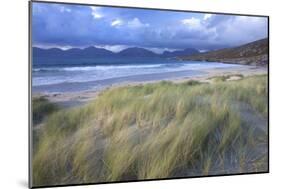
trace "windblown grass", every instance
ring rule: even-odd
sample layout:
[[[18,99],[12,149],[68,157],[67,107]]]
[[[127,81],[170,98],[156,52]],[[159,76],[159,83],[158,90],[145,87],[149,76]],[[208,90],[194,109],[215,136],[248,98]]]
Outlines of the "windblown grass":
[[[178,177],[267,171],[268,167],[267,160],[267,135],[268,105],[267,100],[268,90],[267,75],[243,78],[237,81],[231,81],[217,82],[209,84],[192,81],[177,84],[165,81],[159,83],[109,89],[103,92],[97,99],[85,106],[78,108],[60,111],[51,115],[44,123],[38,143],[38,149],[33,158],[33,181],[35,186],[95,182]]]
[[[45,117],[58,110],[59,109],[57,105],[54,104],[49,102],[46,98],[42,97],[37,97],[32,99],[33,119],[33,124],[35,125],[41,122]]]
[[[59,110],[59,107],[55,104],[48,101],[49,100],[43,97],[36,97],[32,99],[32,108],[33,112],[32,112],[33,130],[32,134],[33,140],[33,152],[35,152],[37,150],[39,138],[42,134],[41,133],[41,129],[39,128],[40,123],[42,123],[45,118],[49,116],[53,113]]]
[[[242,78],[245,76],[241,74],[233,74],[229,75],[215,76],[208,79],[210,79],[216,82],[217,82],[225,81],[231,78],[232,77]]]

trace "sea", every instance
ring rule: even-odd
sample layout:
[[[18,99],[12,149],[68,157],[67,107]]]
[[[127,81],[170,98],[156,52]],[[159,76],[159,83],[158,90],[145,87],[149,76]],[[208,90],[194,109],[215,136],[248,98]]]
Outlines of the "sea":
[[[224,69],[242,66],[241,65],[220,63],[216,62],[181,61],[180,60],[165,58],[97,58],[85,59],[45,58],[34,58],[32,64],[32,92],[53,93],[73,92],[99,90],[117,84],[124,83],[174,79],[181,78],[186,78],[203,75],[207,73],[206,70],[211,69]]]

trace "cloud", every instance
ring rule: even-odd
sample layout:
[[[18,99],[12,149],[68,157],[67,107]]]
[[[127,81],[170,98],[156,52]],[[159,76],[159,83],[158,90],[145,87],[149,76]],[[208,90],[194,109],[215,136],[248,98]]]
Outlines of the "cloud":
[[[120,19],[116,19],[111,22],[111,26],[116,27],[123,25],[123,21]]]
[[[201,28],[201,21],[202,20],[192,17],[188,19],[183,19],[182,22],[185,26],[186,25],[192,29],[197,29]]]
[[[73,46],[69,46],[71,45],[67,46],[53,45],[34,45],[34,47],[42,48],[43,49],[58,48],[64,50],[68,50],[73,48]],[[76,48],[84,48],[82,47],[74,47]]]
[[[132,46],[124,45],[95,45],[95,47],[99,48],[103,48],[109,50],[113,52],[119,52]]]
[[[221,15],[219,16],[213,16],[215,17],[212,24],[207,27],[211,28],[215,28],[217,32],[217,35],[215,39],[218,43],[223,43],[228,46],[238,45],[244,43],[252,41],[266,37],[268,35],[267,30],[267,19],[262,17],[239,16],[228,16],[228,19],[225,15]],[[225,17],[223,18],[217,18],[219,17]]]
[[[267,37],[267,18],[263,17],[240,16],[181,12],[163,11],[124,8],[102,7],[87,6],[52,4],[33,2],[32,25],[33,41],[33,45],[41,46],[74,47],[84,47],[93,45],[104,46],[115,51],[122,49],[122,47],[129,47],[134,46],[150,48],[159,52],[163,49],[182,49],[190,47],[207,50],[234,46]]]
[[[212,17],[212,14],[205,14],[203,20],[207,20]]]
[[[60,6],[60,12],[65,13],[63,12],[67,12],[70,13],[71,11],[71,9],[67,8],[66,9],[63,5],[61,8]]]
[[[127,25],[129,26],[127,27],[134,28],[149,27],[149,24],[147,23],[143,23],[137,18],[135,18],[133,19],[129,21],[128,21]]]
[[[165,51],[173,52],[174,51],[181,50],[183,49],[178,49],[164,48],[146,48],[149,50],[155,52],[153,53],[161,54]]]
[[[207,16],[207,18],[204,17],[206,17],[206,13],[202,19],[201,17],[195,18],[193,17],[186,19],[181,20],[181,21],[184,26],[183,28],[179,28],[181,29],[177,32],[176,36],[182,39],[187,39],[189,43],[195,39],[200,40],[204,40],[206,41],[215,38],[217,35],[217,31],[215,27],[208,27],[208,23],[207,25],[208,19],[212,16]]]
[[[91,6],[93,7],[90,7],[92,11],[92,13],[91,13],[94,19],[99,19],[104,17],[99,11],[99,9],[101,8],[97,7]]]
[[[114,27],[118,27],[122,26],[129,29],[139,29],[143,27],[149,27],[149,24],[145,23],[142,23],[138,18],[134,18],[130,20],[126,21],[118,18],[119,19],[113,19],[115,20],[111,21],[111,24],[110,25]]]

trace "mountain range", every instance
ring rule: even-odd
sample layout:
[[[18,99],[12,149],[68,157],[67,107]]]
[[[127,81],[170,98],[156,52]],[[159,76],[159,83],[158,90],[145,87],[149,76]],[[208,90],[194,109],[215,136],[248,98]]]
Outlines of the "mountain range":
[[[33,57],[36,58],[101,58],[119,57],[140,58],[149,58],[154,57],[171,58],[175,58],[181,60],[200,61],[217,62],[232,63],[237,64],[252,65],[256,65],[263,66],[268,64],[268,37],[263,39],[259,40],[239,46],[230,48],[227,48],[200,53],[197,49],[191,48],[187,48],[183,50],[179,50],[171,52],[169,51],[165,51],[161,54],[154,53],[154,52],[147,49],[138,47],[134,47],[128,48],[116,53],[102,48],[98,48],[93,46],[84,49],[74,48],[67,50],[62,50],[58,48],[44,49],[36,47],[33,47]]]
[[[264,38],[264,39],[259,40],[239,46],[231,48],[227,48],[218,50],[210,51],[203,53],[197,53],[197,54],[181,56],[177,57],[177,58],[181,60],[202,61],[218,62],[231,63],[237,64],[252,65],[256,65],[263,66],[268,65],[268,46],[269,46],[268,42],[268,38]]]
[[[191,48],[170,52],[165,50],[162,54],[158,54],[144,48],[134,47],[128,48],[121,51],[117,53],[101,48],[93,47],[94,46],[83,49],[75,48],[74,48],[67,50],[62,50],[58,48],[44,49],[36,47],[33,47],[33,57],[38,58],[47,58],[45,57],[52,58],[87,58],[108,57],[162,57],[169,58],[199,53],[199,51],[195,49]]]

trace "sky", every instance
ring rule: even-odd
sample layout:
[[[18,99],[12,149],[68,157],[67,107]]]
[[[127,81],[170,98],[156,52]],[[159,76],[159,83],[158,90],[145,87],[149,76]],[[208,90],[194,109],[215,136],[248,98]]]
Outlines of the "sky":
[[[188,12],[165,11],[141,9],[89,6],[61,4],[40,3],[33,2],[32,13],[32,45],[43,48],[51,48],[55,47],[63,49],[76,48],[83,48],[93,46],[107,49],[112,51],[117,52],[129,47],[141,47],[149,49],[155,52],[160,53],[167,50],[171,51],[188,48],[195,48],[202,51],[217,49],[236,46],[263,38],[267,37],[267,17],[261,17],[239,16],[230,15],[212,14]]]

